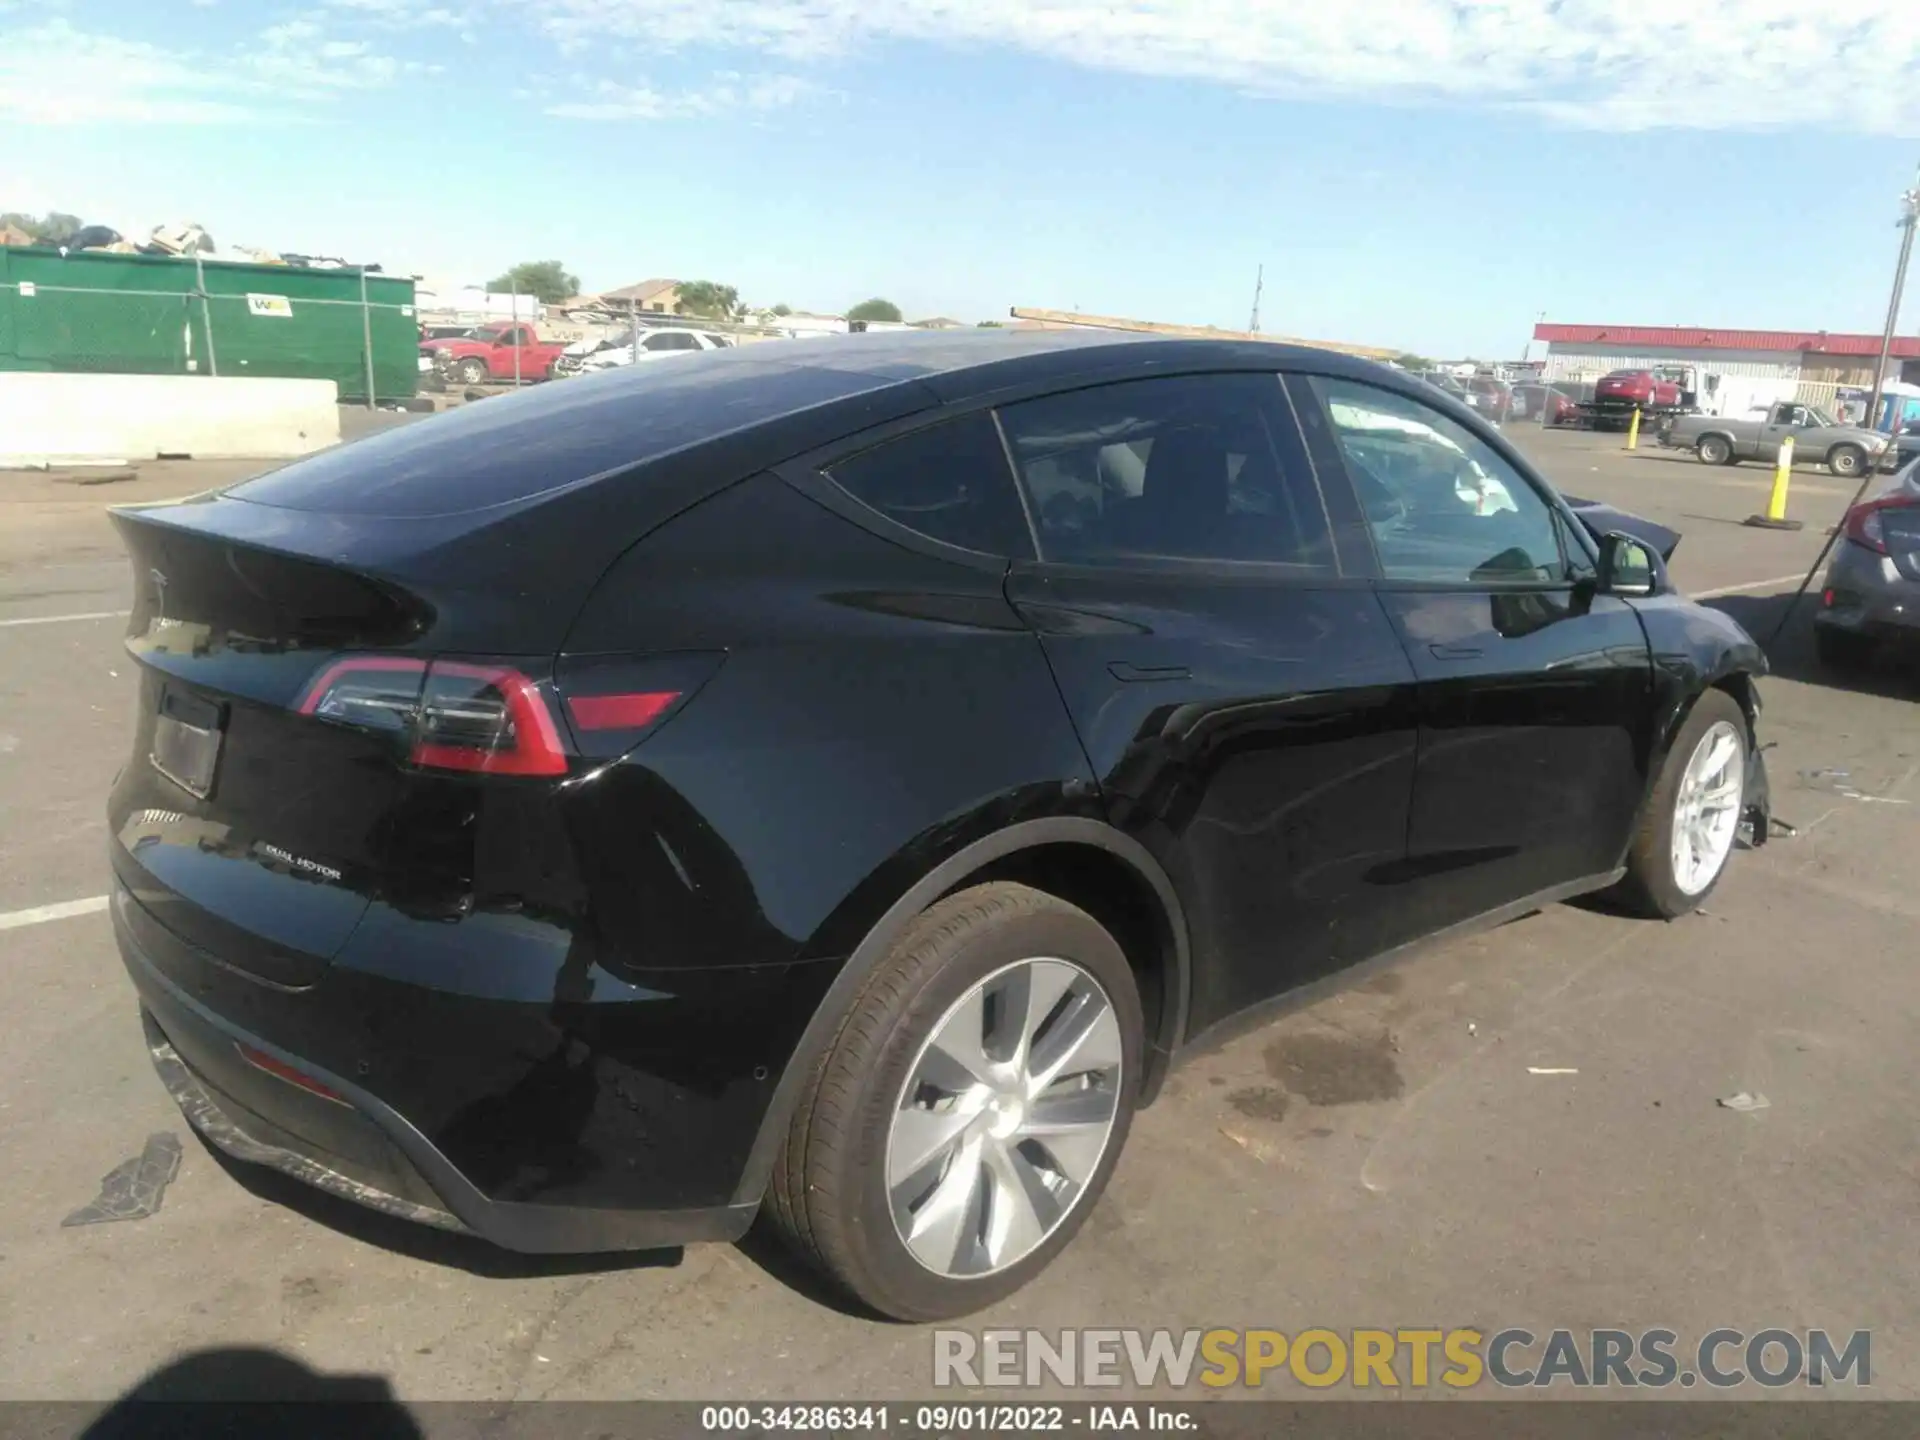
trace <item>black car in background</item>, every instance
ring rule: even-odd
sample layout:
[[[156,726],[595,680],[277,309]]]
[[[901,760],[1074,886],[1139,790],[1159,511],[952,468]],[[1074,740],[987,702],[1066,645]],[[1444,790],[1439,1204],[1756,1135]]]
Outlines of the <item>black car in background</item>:
[[[160,1074],[212,1143],[368,1205],[528,1251],[589,1251],[737,1238],[762,1209],[839,1285],[881,1314],[922,1319],[970,1311],[1024,1284],[1067,1243],[1105,1186],[1130,1125],[1180,1055],[1230,1019],[1415,944],[1599,889],[1654,917],[1694,910],[1718,882],[1743,822],[1765,837],[1755,644],[1732,622],[1673,593],[1659,540],[1628,517],[1563,502],[1493,429],[1424,383],[1342,356],[1271,344],[1017,333],[877,336],[721,351],[492,400],[315,456],[212,496],[115,512],[139,584],[127,642],[142,671],[137,733],[110,800],[113,920]]]

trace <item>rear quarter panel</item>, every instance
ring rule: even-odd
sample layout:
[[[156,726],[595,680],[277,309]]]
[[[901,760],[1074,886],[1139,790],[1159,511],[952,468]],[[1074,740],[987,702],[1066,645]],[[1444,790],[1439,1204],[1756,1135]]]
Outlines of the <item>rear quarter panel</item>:
[[[660,964],[716,965],[846,956],[891,900],[950,853],[1003,826],[1056,813],[1095,813],[1093,777],[1037,641],[1003,597],[1003,568],[933,559],[874,536],[765,474],[715,496],[633,548],[602,582],[567,642],[567,655],[664,650],[726,651],[720,670],[680,714],[577,797],[570,817],[582,855],[617,847],[633,864],[594,867],[587,901],[617,947]],[[635,890],[635,877],[651,874],[658,902]],[[652,864],[663,844],[678,858],[673,866]],[[667,904],[684,922],[658,924]]]

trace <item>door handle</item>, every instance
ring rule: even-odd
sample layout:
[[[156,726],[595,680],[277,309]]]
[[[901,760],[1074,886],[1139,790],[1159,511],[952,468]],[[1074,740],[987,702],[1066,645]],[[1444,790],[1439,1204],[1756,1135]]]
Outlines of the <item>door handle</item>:
[[[1429,649],[1434,658],[1442,660],[1466,660],[1480,658],[1483,652],[1479,647],[1432,644]]]
[[[1108,666],[1109,673],[1117,680],[1130,683],[1145,683],[1182,680],[1189,679],[1192,674],[1187,666],[1139,667],[1127,662],[1110,662]]]

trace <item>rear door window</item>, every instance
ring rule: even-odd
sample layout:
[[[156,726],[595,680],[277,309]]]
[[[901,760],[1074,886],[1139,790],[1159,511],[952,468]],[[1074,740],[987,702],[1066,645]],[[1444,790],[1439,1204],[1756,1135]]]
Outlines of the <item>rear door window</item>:
[[[1267,374],[1225,374],[1123,382],[1011,405],[1001,415],[1045,559],[1102,564],[1170,559],[1283,565],[1321,574],[1336,569],[1328,517],[1278,378]]]
[[[997,556],[1031,557],[1033,544],[993,418],[981,412],[917,430],[833,464],[826,473],[843,490],[888,519],[920,535],[964,549]]]

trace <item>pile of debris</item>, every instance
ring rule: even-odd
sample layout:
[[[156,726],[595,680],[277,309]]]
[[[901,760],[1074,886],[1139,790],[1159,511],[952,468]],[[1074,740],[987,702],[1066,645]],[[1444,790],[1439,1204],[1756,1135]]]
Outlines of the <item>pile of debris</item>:
[[[224,261],[318,269],[356,269],[374,273],[383,272],[380,263],[357,265],[337,257],[308,255],[242,246],[221,250],[201,225],[190,222],[156,226],[145,242],[131,242],[117,231],[105,225],[85,225],[53,247],[64,253],[79,251]],[[12,224],[0,229],[0,245],[33,246],[44,244]]]

